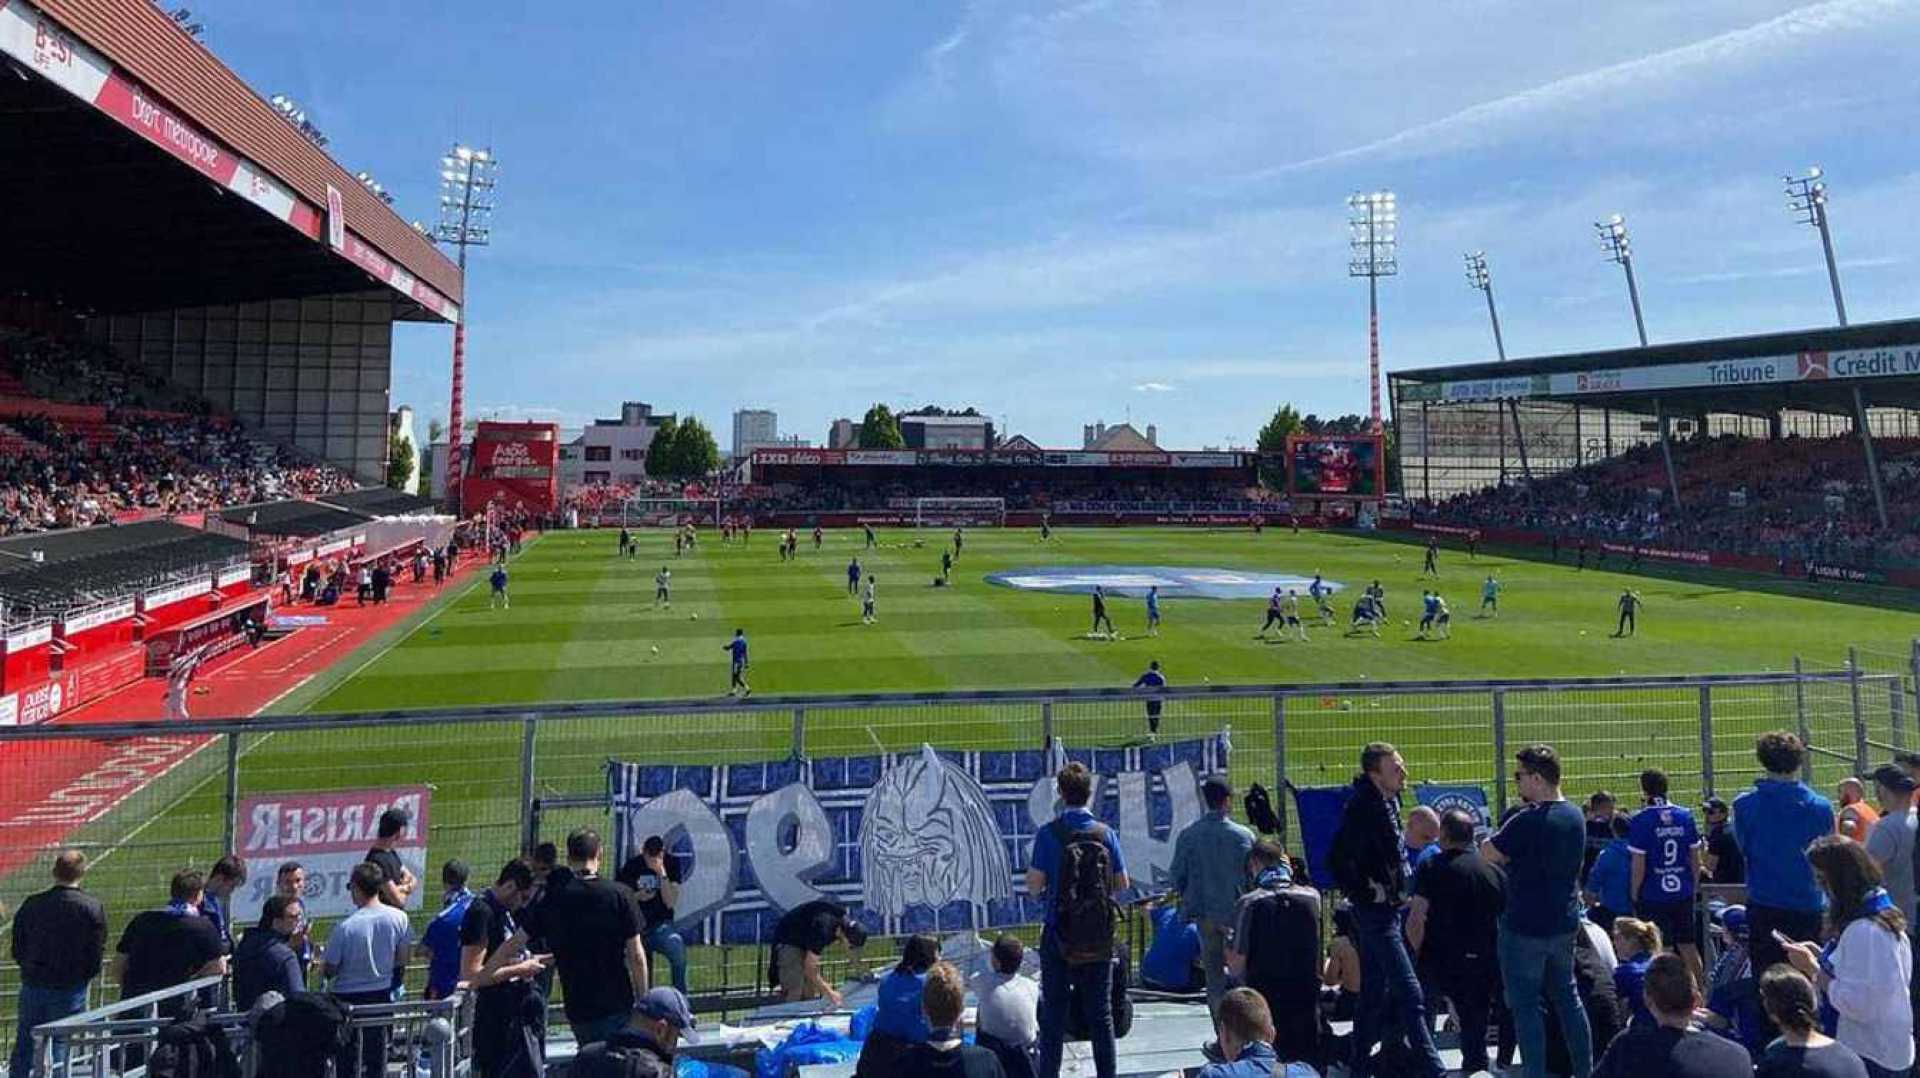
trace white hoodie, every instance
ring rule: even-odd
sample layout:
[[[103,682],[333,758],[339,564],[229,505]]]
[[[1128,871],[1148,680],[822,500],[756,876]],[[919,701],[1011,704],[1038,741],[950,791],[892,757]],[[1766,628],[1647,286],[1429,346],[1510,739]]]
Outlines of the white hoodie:
[[[1874,918],[1858,918],[1846,927],[1830,958],[1832,974],[1825,994],[1839,1016],[1836,1038],[1858,1054],[1888,1070],[1901,1071],[1914,1064],[1913,1018],[1908,991],[1912,970],[1912,947],[1905,934],[1891,934]]]

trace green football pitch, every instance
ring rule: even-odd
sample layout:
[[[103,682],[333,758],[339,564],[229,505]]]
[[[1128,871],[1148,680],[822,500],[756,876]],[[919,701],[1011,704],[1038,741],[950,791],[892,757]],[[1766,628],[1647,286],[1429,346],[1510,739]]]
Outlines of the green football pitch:
[[[556,533],[539,539],[510,565],[511,610],[494,610],[480,582],[397,645],[309,706],[322,711],[717,695],[728,689],[725,642],[735,627],[749,634],[754,692],[779,694],[1126,685],[1155,658],[1174,684],[1414,680],[1783,670],[1796,653],[1834,663],[1850,642],[1903,653],[1920,617],[1897,596],[1718,575],[1648,577],[1447,549],[1440,553],[1438,581],[1422,577],[1420,547],[1334,533],[1140,530],[1064,530],[1043,544],[1033,530],[969,530],[949,588],[932,587],[950,532],[882,531],[878,550],[863,550],[859,532],[830,532],[818,552],[803,534],[797,561],[781,562],[770,530],[728,545],[705,537],[694,553],[676,558],[666,532],[641,532],[638,557],[619,558],[614,531]],[[1165,599],[1160,637],[1146,638],[1143,602],[1117,598],[1108,605],[1121,639],[1089,638],[1090,600],[1086,595],[1026,592],[988,584],[985,575],[1026,567],[1087,568],[1110,565],[1209,568],[1324,575],[1351,589],[1335,598],[1336,628],[1309,625],[1307,643],[1259,640],[1264,600]],[[1376,578],[1386,587],[1391,618],[1380,639],[1343,635],[1354,594]],[[1451,640],[1417,641],[1414,627],[1424,587],[1438,587],[1455,613]],[[865,626],[846,586],[846,565],[855,555],[877,579],[877,622]],[[1636,636],[1613,640],[1616,597],[1630,586],[1646,600]],[[1498,618],[1478,617],[1481,582],[1492,573],[1502,584]],[[663,565],[673,572],[673,609],[653,609],[653,576]]]
[[[1497,551],[1441,550],[1438,581],[1422,577],[1420,546],[1352,534],[1144,529],[1063,530],[1043,544],[1034,530],[970,529],[948,587],[932,587],[950,531],[883,530],[878,549],[864,550],[859,532],[829,532],[820,551],[803,535],[797,560],[782,562],[771,530],[727,545],[706,534],[695,551],[675,557],[669,532],[640,531],[638,557],[618,557],[614,531],[561,532],[539,537],[509,563],[511,609],[494,609],[483,573],[276,704],[274,711],[319,713],[652,699],[719,699],[728,691],[727,640],[736,626],[749,634],[754,698],[972,689],[1124,688],[1154,659],[1175,686],[1784,672],[1799,655],[1814,669],[1835,670],[1857,644],[1881,672],[1899,670],[1920,627],[1920,605],[1907,593],[1648,567],[1644,573],[1586,570]],[[430,861],[461,857],[484,875],[518,848],[524,724],[513,722],[314,728],[239,737],[237,796],[425,784],[432,789]],[[728,709],[539,722],[534,742],[535,794],[567,805],[542,812],[540,837],[556,838],[580,823],[603,827],[606,760],[702,763],[783,759],[792,749],[792,716],[786,709]],[[1375,695],[1353,691],[1289,699],[1287,777],[1304,785],[1343,781],[1359,744],[1382,736],[1401,745],[1418,780],[1489,783],[1495,771],[1488,696],[1416,692]],[[1672,768],[1677,797],[1701,792],[1699,700],[1690,689],[1513,692],[1505,707],[1508,749],[1530,740],[1552,740],[1568,759],[1570,792],[1627,787],[1643,765]],[[173,870],[212,861],[225,823],[225,754],[218,740],[73,838],[94,852],[89,886],[108,901],[113,925],[156,900]],[[1161,635],[1146,637],[1144,604],[1129,597],[1109,602],[1118,639],[1090,638],[1090,598],[990,585],[987,575],[1021,569],[1092,572],[1113,566],[1324,576],[1344,586],[1331,629],[1309,616],[1308,641],[1259,638],[1264,599],[1164,598]],[[813,756],[917,748],[1039,748],[1041,725],[1037,706],[944,704],[912,708],[806,707],[806,751]],[[1271,700],[1249,695],[1170,700],[1164,736],[1196,738],[1231,726],[1236,781],[1277,781]],[[1776,685],[1714,692],[1714,742],[1722,794],[1745,784],[1754,732],[1792,721],[1793,689]],[[1137,699],[1054,704],[1052,729],[1070,746],[1134,744],[1145,731]],[[1830,681],[1798,702],[1819,742],[1852,751],[1848,686]],[[1379,638],[1344,634],[1357,589],[1376,579],[1385,587],[1390,617]],[[1441,589],[1455,613],[1451,639],[1416,640],[1420,591]],[[877,578],[877,621],[867,626],[845,582],[853,556]],[[1635,636],[1613,639],[1617,595],[1630,586],[1645,600]],[[708,987],[752,976],[701,950],[695,980]],[[40,864],[4,880],[0,898],[10,905],[45,877]],[[1502,583],[1498,617],[1479,616],[1481,582],[1491,573]],[[672,569],[673,609],[654,609],[654,573]],[[1867,705],[1884,716],[1884,679]],[[0,968],[0,1016],[12,973]],[[1840,771],[1823,758],[1823,787]]]

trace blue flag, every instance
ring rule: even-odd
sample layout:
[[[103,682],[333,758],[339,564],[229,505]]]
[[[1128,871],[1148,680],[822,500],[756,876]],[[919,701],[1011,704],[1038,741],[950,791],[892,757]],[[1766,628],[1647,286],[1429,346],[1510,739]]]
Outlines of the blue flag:
[[[1327,859],[1329,851],[1345,807],[1352,794],[1353,787],[1349,785],[1303,788],[1289,786],[1293,794],[1301,837],[1312,883],[1322,890],[1336,887]]]
[[[1473,817],[1476,841],[1483,840],[1491,830],[1489,802],[1484,789],[1478,786],[1421,783],[1414,789],[1417,803],[1431,808],[1441,814],[1458,809]]]

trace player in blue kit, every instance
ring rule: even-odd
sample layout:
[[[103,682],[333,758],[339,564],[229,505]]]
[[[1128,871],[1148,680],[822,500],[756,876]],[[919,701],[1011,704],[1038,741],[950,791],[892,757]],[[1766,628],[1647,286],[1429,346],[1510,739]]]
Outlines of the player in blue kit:
[[[1280,625],[1284,634],[1284,622],[1281,610],[1283,598],[1281,589],[1276,587],[1269,599],[1266,610],[1265,620],[1257,636],[1265,638],[1267,631],[1275,625]]]
[[[1377,601],[1370,590],[1363,592],[1355,602],[1347,635],[1352,636],[1361,633],[1369,633],[1377,638],[1380,634],[1380,629],[1383,618]]]
[[[751,689],[746,680],[746,672],[749,666],[748,655],[748,644],[743,629],[737,628],[731,641],[722,647],[730,653],[731,678],[728,696],[737,694],[743,699],[751,694]]]
[[[850,560],[846,570],[847,586],[847,591],[850,596],[854,596],[858,594],[862,573],[857,556]]]
[[[1334,621],[1334,612],[1330,602],[1331,589],[1326,585],[1320,572],[1317,569],[1309,586],[1309,595],[1314,601],[1323,626],[1331,626]]]
[[[1664,771],[1656,768],[1644,770],[1639,779],[1647,807],[1633,816],[1627,843],[1631,858],[1630,891],[1638,917],[1658,925],[1662,939],[1679,950],[1698,980],[1704,976],[1693,909],[1695,888],[1700,872],[1703,848],[1691,811],[1668,802],[1669,779]]]
[[[1159,634],[1159,627],[1161,619],[1157,586],[1150,586],[1145,600],[1146,606],[1147,627],[1146,635],[1156,638]]]
[[[1483,583],[1480,610],[1480,615],[1484,617],[1497,617],[1498,611],[1498,596],[1502,586],[1495,576],[1490,574]]]

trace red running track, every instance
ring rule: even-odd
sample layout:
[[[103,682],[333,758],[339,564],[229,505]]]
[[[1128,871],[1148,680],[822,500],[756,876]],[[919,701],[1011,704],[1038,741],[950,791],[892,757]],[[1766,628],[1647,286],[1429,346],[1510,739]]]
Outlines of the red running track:
[[[207,745],[213,738],[152,736],[114,740],[0,741],[0,877],[32,862],[41,850],[58,845],[78,829],[99,820]],[[328,624],[301,628],[252,650],[243,647],[213,661],[198,675],[188,706],[192,717],[219,718],[255,715],[418,609],[447,588],[457,587],[484,559],[471,557],[458,566],[439,592],[430,581],[397,583],[385,605],[357,606],[350,601],[328,608],[300,605],[282,611],[289,614],[325,616]],[[165,678],[145,678],[55,719],[59,727],[157,720],[164,715]]]

